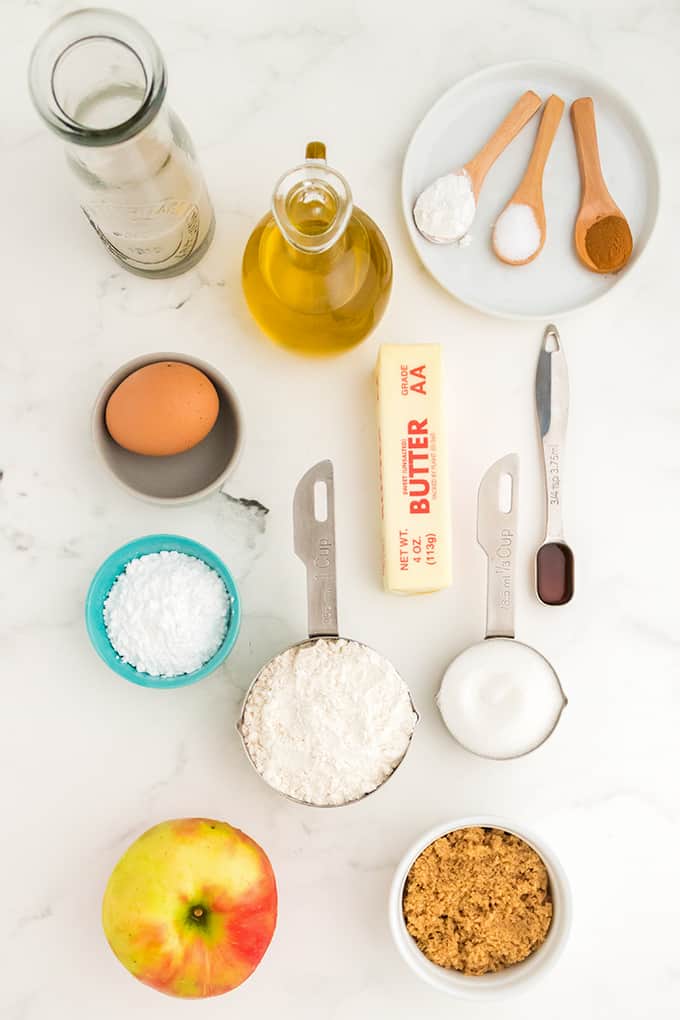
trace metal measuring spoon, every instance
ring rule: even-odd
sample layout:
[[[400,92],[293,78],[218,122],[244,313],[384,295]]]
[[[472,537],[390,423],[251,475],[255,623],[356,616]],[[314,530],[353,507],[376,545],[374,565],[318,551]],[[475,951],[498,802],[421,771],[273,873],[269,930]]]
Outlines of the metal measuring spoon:
[[[293,510],[294,524],[294,550],[305,566],[307,574],[308,638],[291,646],[262,667],[249,687],[244,700],[237,728],[247,756],[260,778],[268,782],[258,769],[252,757],[244,732],[244,726],[247,703],[263,672],[283,655],[292,650],[308,647],[321,640],[361,646],[376,654],[380,654],[362,642],[340,637],[338,629],[334,485],[333,466],[331,460],[323,460],[307,471],[296,487]],[[298,799],[272,786],[279,794],[296,803],[317,807],[337,807],[362,800],[382,787],[394,774],[406,755],[419,717],[410,695],[407,691],[414,718],[413,728],[403,754],[390,773],[378,786],[355,799],[341,804],[316,804]],[[318,500],[319,490],[324,498]]]
[[[564,540],[562,516],[561,475],[562,450],[565,442],[569,403],[569,385],[566,361],[557,327],[549,325],[545,331],[536,374],[536,405],[543,450],[546,485],[546,536],[536,556],[536,589],[538,597],[544,604],[554,606],[567,604],[574,595],[574,558],[572,550]]]
[[[437,179],[420,193],[414,205],[413,214],[416,227],[425,239],[435,244],[453,244],[467,234],[474,218],[481,188],[492,165],[500,155],[541,106],[541,99],[534,91],[527,91],[519,99],[479,152],[463,166]],[[463,204],[461,220],[448,214],[445,200],[443,209],[439,209],[432,218],[428,213],[428,197],[432,197],[437,206],[440,202],[440,195],[451,178],[461,178],[467,185],[469,196]]]
[[[515,567],[518,509],[519,461],[517,454],[510,454],[496,462],[486,473],[480,485],[478,500],[478,540],[488,559],[487,584],[486,639],[466,649],[455,658],[446,671],[436,700],[446,726],[457,741],[468,750],[480,756],[500,760],[521,757],[543,744],[555,729],[567,700],[556,672],[546,658],[533,648],[514,639]],[[511,732],[512,725],[521,732],[519,737]],[[521,683],[513,682],[513,678],[521,678]]]

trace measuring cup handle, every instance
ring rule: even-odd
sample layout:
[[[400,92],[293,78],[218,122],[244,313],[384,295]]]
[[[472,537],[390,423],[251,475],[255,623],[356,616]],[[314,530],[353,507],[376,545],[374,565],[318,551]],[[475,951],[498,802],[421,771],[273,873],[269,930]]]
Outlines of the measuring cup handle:
[[[488,566],[487,577],[487,612],[486,637],[514,637],[514,599],[518,506],[519,474],[519,457],[515,454],[509,454],[495,463],[486,473],[480,485],[478,500],[478,542],[487,555]],[[506,494],[510,503],[507,507],[502,504],[504,478],[510,480]]]
[[[298,484],[294,495],[294,544],[296,553],[305,566],[307,572],[308,632],[310,637],[338,637],[334,487],[333,466],[331,460],[323,460],[307,471]]]

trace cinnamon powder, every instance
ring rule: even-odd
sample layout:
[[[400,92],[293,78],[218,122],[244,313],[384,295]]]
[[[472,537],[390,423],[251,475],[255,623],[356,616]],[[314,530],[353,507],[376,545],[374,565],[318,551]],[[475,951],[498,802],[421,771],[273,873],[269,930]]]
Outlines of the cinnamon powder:
[[[608,215],[592,223],[586,232],[585,243],[587,253],[599,273],[614,273],[619,271],[627,262],[632,252],[633,241],[630,229],[627,222],[623,217],[615,215]]]
[[[468,827],[450,833],[438,839],[424,850],[412,865],[405,884],[403,908],[407,929],[422,952],[435,964],[471,975],[480,975],[501,970],[525,959],[545,941],[552,919],[553,907],[546,867],[539,855],[518,836],[496,829]]]

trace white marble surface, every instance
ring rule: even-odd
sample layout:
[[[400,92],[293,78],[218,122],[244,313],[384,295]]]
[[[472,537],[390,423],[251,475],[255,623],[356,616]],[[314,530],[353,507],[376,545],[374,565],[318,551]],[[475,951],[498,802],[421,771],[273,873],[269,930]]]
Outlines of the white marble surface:
[[[502,1006],[504,1018],[670,1020],[678,1011],[678,743],[680,688],[675,538],[680,487],[679,363],[673,224],[677,224],[680,129],[675,106],[680,13],[676,0],[450,3],[262,2],[238,6],[217,0],[121,2],[156,35],[168,59],[171,98],[193,131],[217,209],[219,227],[211,252],[197,270],[175,281],[150,283],[120,271],[89,230],[73,201],[58,145],[34,115],[23,82],[33,38],[68,5],[47,0],[1,0],[3,244],[0,252],[3,308],[0,354],[0,643],[4,699],[0,764],[3,786],[0,1016],[5,1020],[75,1020],[225,1015],[366,1020],[489,1016],[489,1009],[451,1001],[417,982],[395,954],[386,924],[386,896],[394,865],[411,840],[444,818],[479,812],[498,812],[530,825],[552,842],[571,877],[576,907],[572,940],[558,968],[531,992]],[[497,61],[546,54],[597,69],[633,99],[656,140],[668,187],[650,254],[629,281],[603,302],[560,323],[571,371],[572,407],[565,484],[567,527],[577,558],[578,596],[567,609],[542,609],[532,595],[530,565],[542,525],[542,489],[531,393],[540,328],[481,317],[441,293],[419,267],[399,217],[398,184],[402,152],[416,122],[439,93],[464,74]],[[250,770],[233,729],[241,696],[262,660],[305,631],[303,569],[292,553],[290,500],[295,481],[312,462],[328,455],[336,464],[342,629],[388,653],[411,685],[423,718],[404,770],[379,795],[348,811],[314,812],[277,800]],[[131,979],[110,955],[99,924],[100,899],[110,868],[133,837],[155,821],[194,813],[225,818],[251,833],[270,852],[281,888],[278,937],[255,976],[229,998],[191,1007],[163,997]],[[358,200],[384,228],[395,256],[395,288],[387,314],[374,337],[332,366],[295,359],[261,339],[244,306],[238,270],[244,241],[266,206],[273,181],[316,135],[327,139],[331,160],[348,175]],[[511,449],[520,451],[523,471],[519,634],[551,657],[571,700],[558,731],[544,749],[517,763],[485,763],[456,748],[439,721],[432,699],[443,667],[483,626],[484,562],[473,538],[476,485],[489,462]],[[100,382],[124,359],[160,348],[190,351],[220,366],[243,397],[248,433],[244,456],[228,491],[268,506],[266,518],[216,496],[194,507],[164,510],[135,501],[116,487],[96,460],[87,429],[90,408]],[[182,532],[212,546],[237,573],[246,610],[242,635],[227,667],[195,687],[165,694],[127,686],[101,664],[87,645],[82,602],[92,573],[110,550],[137,535],[163,530]],[[415,601],[386,596],[380,589],[374,413],[370,375],[380,341],[439,340],[446,346],[455,520],[455,585],[445,593]]]

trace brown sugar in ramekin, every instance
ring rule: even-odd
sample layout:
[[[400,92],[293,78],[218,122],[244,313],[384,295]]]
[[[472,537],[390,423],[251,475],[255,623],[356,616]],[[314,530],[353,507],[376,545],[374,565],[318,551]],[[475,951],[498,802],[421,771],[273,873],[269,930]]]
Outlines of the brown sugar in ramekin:
[[[504,969],[525,959],[545,941],[552,920],[553,908],[547,869],[539,855],[519,837],[498,829],[467,826],[434,840],[417,858],[411,867],[404,887],[403,910],[407,930],[426,957],[437,965],[475,976]]]

